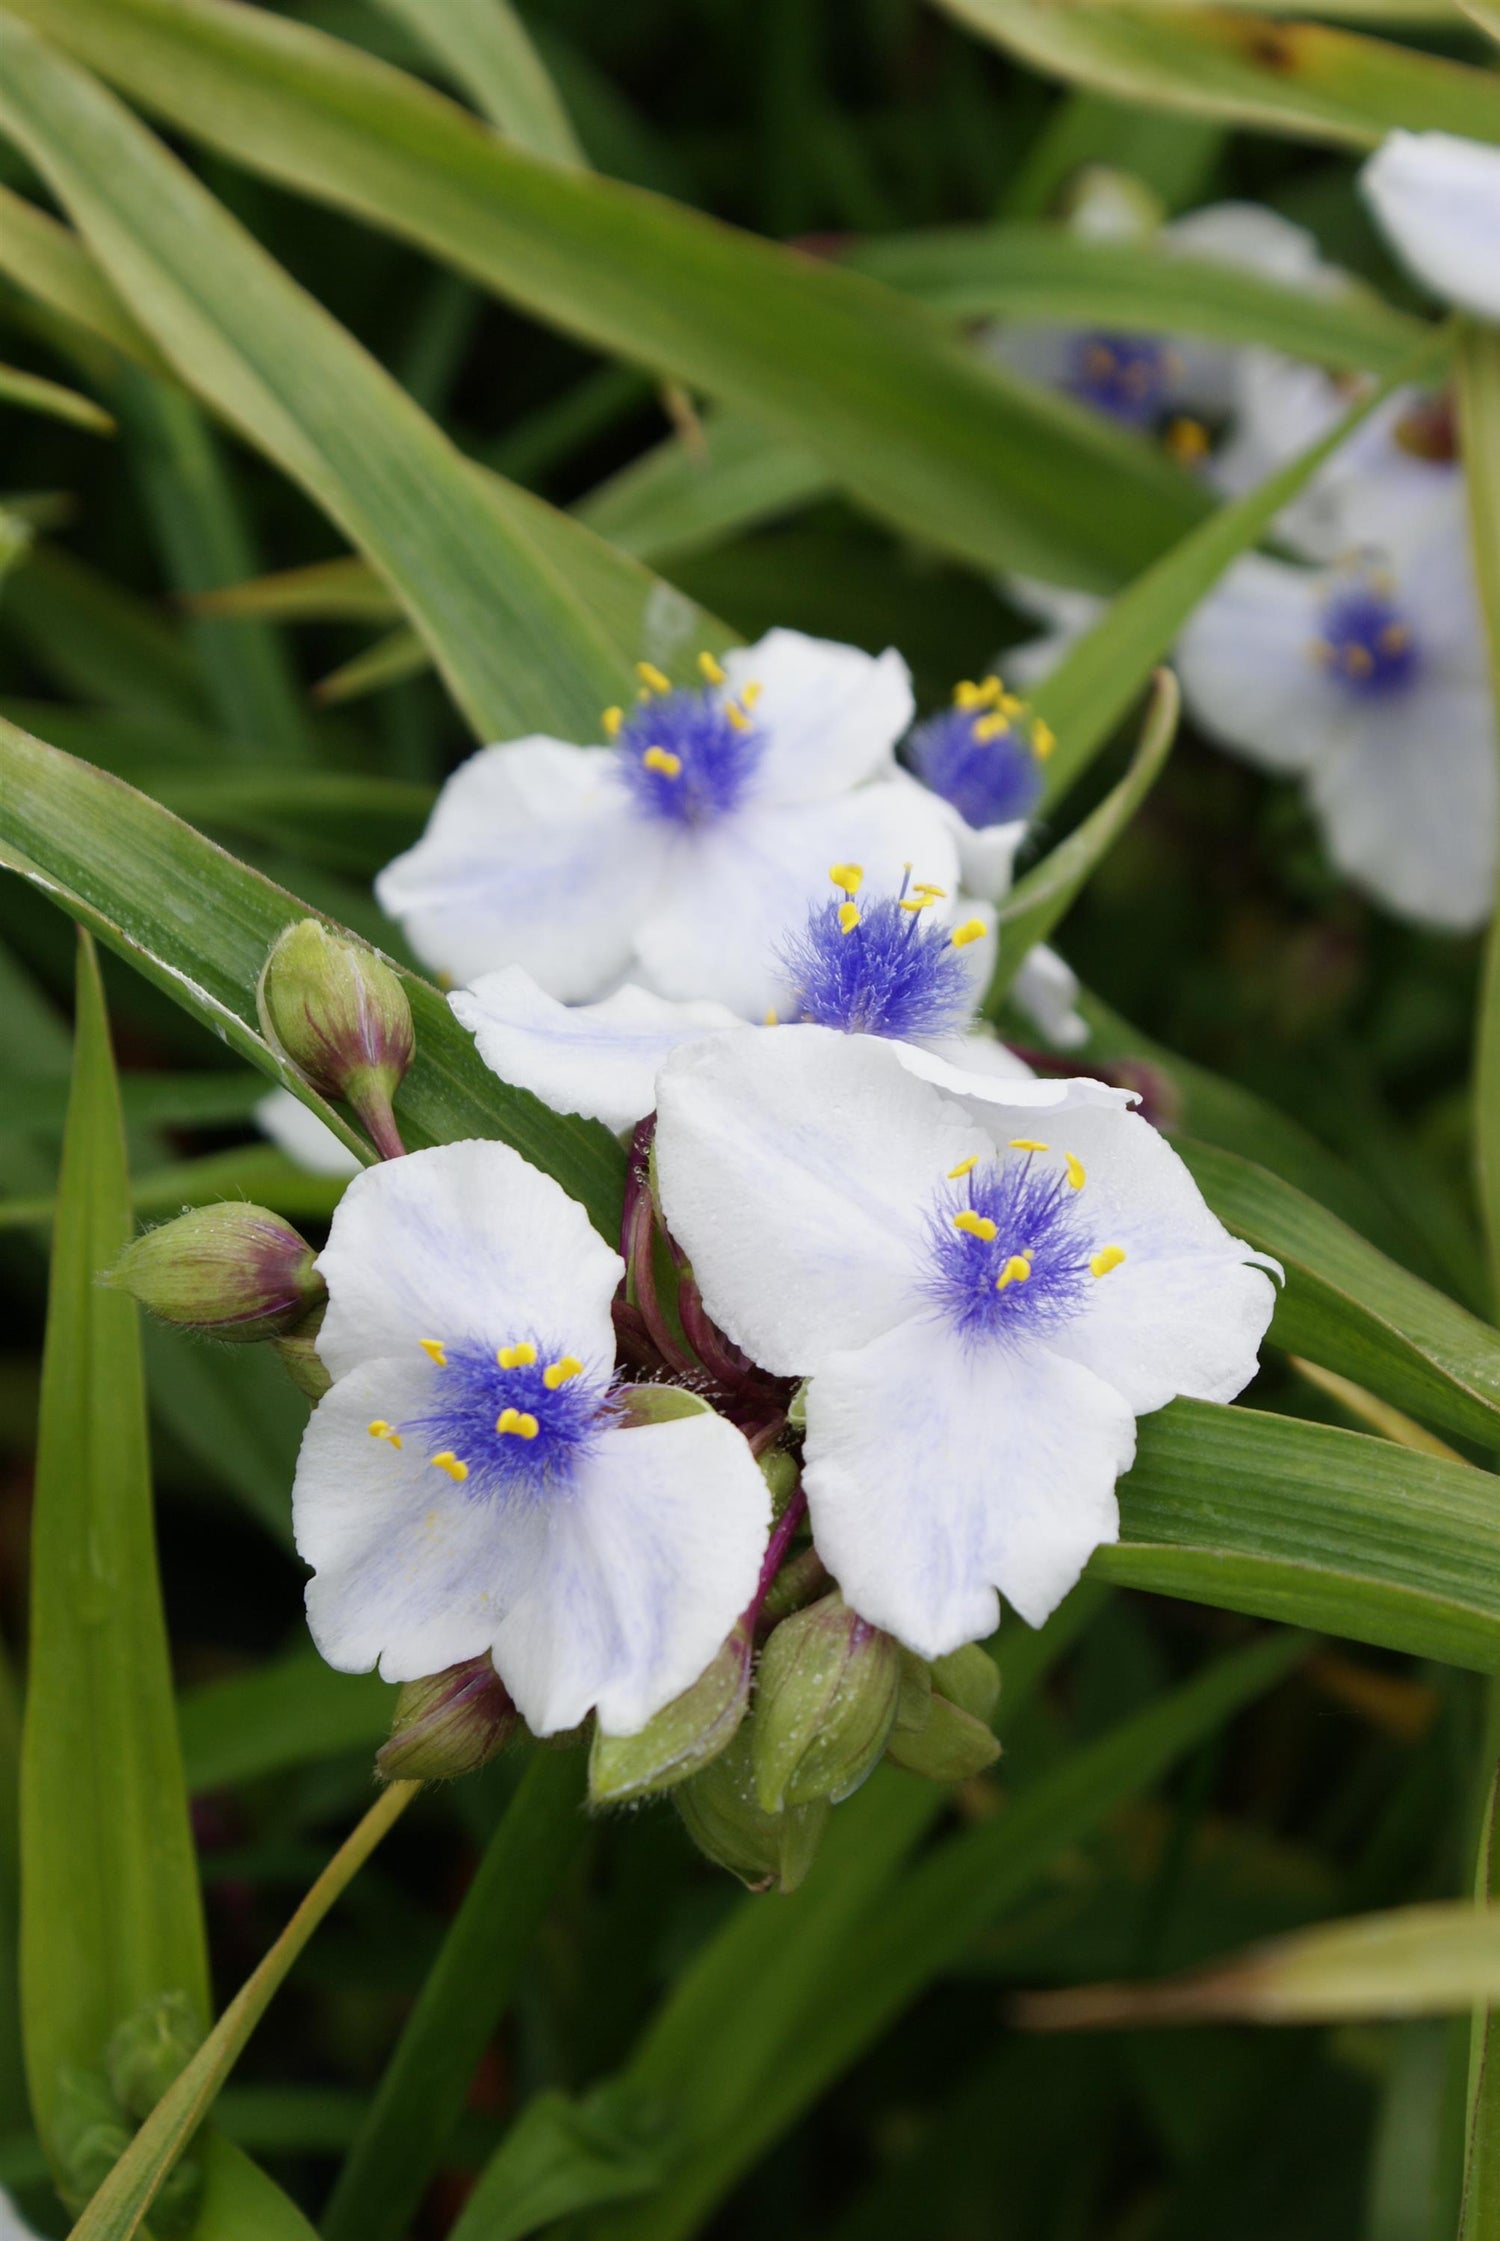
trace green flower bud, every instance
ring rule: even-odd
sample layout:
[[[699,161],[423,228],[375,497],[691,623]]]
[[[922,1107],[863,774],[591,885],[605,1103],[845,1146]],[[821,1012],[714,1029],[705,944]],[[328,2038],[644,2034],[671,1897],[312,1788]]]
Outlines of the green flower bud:
[[[203,2032],[191,1999],[184,1992],[172,1991],[147,2000],[114,2031],[107,2048],[106,2063],[112,2093],[120,2110],[138,2122],[145,2120],[202,2042]]]
[[[206,2173],[199,2156],[190,2148],[184,2153],[158,2189],[151,2208],[149,2230],[155,2241],[174,2241],[193,2232],[197,2225],[206,2183]]]
[[[391,1103],[414,1055],[414,1035],[408,998],[397,974],[378,956],[310,919],[288,928],[277,940],[263,969],[258,994],[259,1018],[268,1037],[322,1096],[346,1100],[364,1123],[382,1157],[396,1156],[403,1150]]]
[[[67,2065],[59,2073],[52,2122],[52,2147],[58,2174],[59,2190],[71,2211],[81,2212],[129,2145],[132,2136],[103,2072]]]
[[[311,1401],[317,1402],[330,1390],[333,1382],[317,1351],[316,1341],[324,1318],[326,1303],[320,1302],[292,1329],[272,1342],[274,1350],[294,1385]]]
[[[454,1666],[428,1678],[401,1686],[390,1738],[377,1754],[375,1767],[382,1780],[449,1780],[478,1769],[494,1757],[520,1726],[519,1715],[487,1654]]]
[[[797,1490],[801,1476],[801,1467],[796,1458],[784,1448],[771,1447],[757,1459],[772,1500],[773,1515],[779,1518]]]
[[[932,1686],[941,1696],[982,1722],[989,1724],[1000,1697],[1001,1675],[993,1657],[975,1642],[934,1661],[931,1668]]]
[[[700,1678],[666,1706],[635,1735],[609,1738],[596,1728],[589,1761],[589,1796],[594,1806],[616,1804],[672,1788],[703,1769],[725,1749],[739,1728],[749,1702],[752,1642],[749,1628],[741,1621],[736,1626]]]
[[[290,1224],[272,1212],[237,1201],[197,1208],[144,1233],[130,1244],[101,1281],[130,1293],[142,1306],[165,1322],[226,1341],[260,1341],[290,1330],[327,1297],[309,1245]]]
[[[730,1743],[706,1768],[671,1792],[673,1802],[694,1842],[704,1854],[758,1892],[777,1887],[789,1893],[803,1881],[821,1841],[829,1810],[826,1800],[770,1815],[761,1808],[755,1793],[752,1735],[754,1722],[743,1723]]]
[[[772,1634],[760,1654],[753,1750],[756,1793],[762,1809],[771,1813],[825,1799],[835,1803],[857,1788],[882,1756],[895,1719],[901,1670],[899,1649],[893,1638],[861,1620],[836,1592],[785,1620]]]
[[[887,1747],[887,1757],[907,1770],[934,1781],[955,1782],[968,1779],[989,1767],[1000,1755],[1000,1743],[986,1723],[935,1692],[931,1695],[928,1719],[921,1726],[893,1728]]]

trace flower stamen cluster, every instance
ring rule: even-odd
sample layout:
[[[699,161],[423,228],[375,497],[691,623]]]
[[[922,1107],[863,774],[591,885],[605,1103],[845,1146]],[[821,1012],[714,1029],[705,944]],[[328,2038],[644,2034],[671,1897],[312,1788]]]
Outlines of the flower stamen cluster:
[[[1023,699],[1006,689],[1000,676],[992,673],[980,681],[964,680],[956,686],[951,707],[918,726],[911,736],[907,752],[914,771],[929,788],[948,801],[972,828],[1000,825],[1029,818],[1042,794],[1042,766],[1056,747],[1055,736],[1044,720],[1032,713]]]

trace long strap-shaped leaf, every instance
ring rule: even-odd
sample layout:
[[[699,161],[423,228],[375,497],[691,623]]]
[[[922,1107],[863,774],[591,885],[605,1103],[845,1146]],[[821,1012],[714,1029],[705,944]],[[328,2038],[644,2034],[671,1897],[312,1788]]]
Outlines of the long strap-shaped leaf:
[[[653,613],[654,579],[551,509],[476,471],[374,360],[306,294],[113,96],[10,16],[0,16],[0,128],[25,149],[66,207],[110,280],[183,379],[303,486],[391,581],[476,731],[490,737],[539,727],[583,738],[596,734],[599,708],[619,695],[631,660],[657,640],[659,657],[699,624],[691,604],[673,595],[670,614]]]
[[[409,29],[432,53],[493,124],[524,149],[557,162],[579,166],[586,160],[564,107],[520,19],[507,0],[376,0],[376,6]]]
[[[156,1568],[143,1379],[135,1302],[98,1284],[131,1232],[122,1122],[93,943],[80,937],[75,1058],[51,1272],[33,1522],[29,1688],[22,1761],[22,1993],[28,2079],[38,2128],[49,2149],[60,2070],[67,2064],[98,2070],[114,2027],[154,1994],[182,1991],[207,2021],[209,1992],[203,1929]]]
[[[1458,353],[1459,395],[1472,538],[1493,688],[1500,704],[1500,336],[1486,329],[1469,328],[1464,332]],[[1476,1040],[1475,1105],[1475,1155],[1480,1204],[1496,1297],[1500,1299],[1500,920],[1493,920],[1487,940]]]
[[[592,343],[742,407],[784,436],[812,446],[847,489],[900,525],[970,559],[1106,588],[1135,572],[1205,511],[1203,493],[1141,443],[977,358],[937,320],[864,277],[751,237],[641,190],[546,163],[500,141],[446,99],[355,49],[260,9],[209,0],[17,0],[13,10],[173,121],[255,167],[415,241],[502,295]]]
[[[366,1150],[341,1116],[291,1075],[264,1040],[257,1017],[254,991],[269,948],[286,925],[308,914],[297,899],[237,861],[146,796],[0,722],[0,862],[20,873],[85,924],[261,1070],[290,1087],[356,1148]],[[489,1073],[435,988],[414,974],[403,974],[417,1033],[417,1055],[397,1102],[408,1143],[441,1142],[472,1135],[500,1137],[556,1178],[587,1207],[605,1234],[617,1236],[625,1157],[603,1128],[555,1115]]]
[[[1391,129],[1435,129],[1486,141],[1500,141],[1500,84],[1495,75],[1351,31],[1310,22],[1268,22],[1251,11],[1170,6],[1143,9],[1096,0],[1061,8],[1040,0],[938,0],[938,4],[973,30],[1046,72],[1068,78],[1118,98],[1308,138],[1358,145],[1372,145]]]

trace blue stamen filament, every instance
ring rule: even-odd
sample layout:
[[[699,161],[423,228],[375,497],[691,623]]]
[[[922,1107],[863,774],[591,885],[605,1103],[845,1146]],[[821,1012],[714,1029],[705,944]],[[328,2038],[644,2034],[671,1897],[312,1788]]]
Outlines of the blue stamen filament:
[[[1179,374],[1178,360],[1170,348],[1149,337],[1100,332],[1080,335],[1074,340],[1063,387],[1073,396],[1111,418],[1139,428],[1153,428],[1166,405],[1171,386]]]
[[[1359,699],[1377,699],[1405,692],[1420,670],[1420,650],[1410,627],[1396,601],[1394,580],[1382,570],[1361,567],[1349,572],[1330,593],[1323,608],[1321,635],[1310,645],[1311,656],[1338,686]]]
[[[640,684],[636,707],[628,713],[618,705],[604,711],[604,730],[615,744],[616,767],[636,808],[652,820],[699,828],[716,821],[741,805],[757,770],[766,742],[755,728],[752,713],[761,688],[748,683],[736,698],[727,694],[727,673],[713,655],[704,651],[697,660],[703,686],[678,690],[661,670],[647,661],[635,665]]]
[[[976,919],[951,932],[923,917],[943,892],[929,882],[912,887],[909,870],[898,894],[859,904],[864,875],[858,864],[834,864],[828,875],[840,899],[812,908],[802,932],[784,944],[780,961],[793,990],[793,1015],[798,1022],[903,1040],[933,1040],[962,1032],[971,1020],[975,995],[969,972],[955,953],[990,930],[984,921]]]
[[[431,1405],[425,1413],[396,1425],[377,1417],[368,1427],[371,1436],[401,1450],[405,1439],[419,1445],[431,1465],[482,1499],[563,1494],[581,1459],[613,1414],[608,1379],[591,1377],[579,1357],[525,1338],[492,1350],[480,1343],[425,1339],[419,1342],[433,1366]]]
[[[980,681],[962,681],[955,689],[952,706],[918,726],[907,745],[908,760],[923,783],[952,804],[972,828],[1011,823],[1029,818],[1041,797],[1042,767],[1057,743],[1049,726],[992,674]]]
[[[1077,1196],[1086,1181],[1082,1163],[1065,1151],[1061,1170],[1039,1163],[1050,1147],[1039,1139],[1015,1139],[1008,1148],[1023,1155],[982,1165],[977,1154],[949,1172],[929,1226],[928,1294],[961,1338],[970,1343],[1040,1334],[1068,1322],[1084,1306],[1091,1284],[1125,1263],[1126,1254],[1117,1244],[1091,1248],[1078,1221]]]

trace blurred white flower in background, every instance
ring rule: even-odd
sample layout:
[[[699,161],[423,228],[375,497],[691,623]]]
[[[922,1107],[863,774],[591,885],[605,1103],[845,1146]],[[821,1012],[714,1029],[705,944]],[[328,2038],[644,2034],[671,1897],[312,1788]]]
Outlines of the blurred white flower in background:
[[[1500,149],[1442,132],[1390,133],[1362,170],[1361,183],[1365,197],[1391,243],[1414,276],[1438,296],[1489,321],[1500,321]]]

